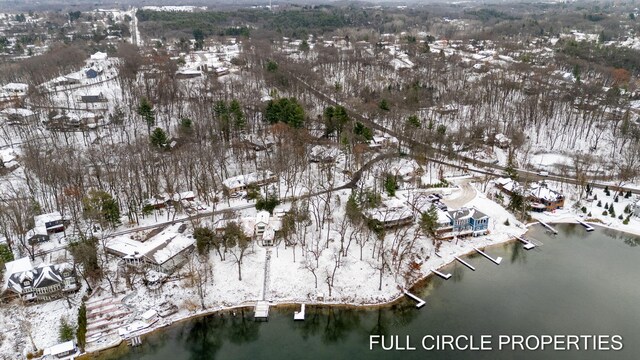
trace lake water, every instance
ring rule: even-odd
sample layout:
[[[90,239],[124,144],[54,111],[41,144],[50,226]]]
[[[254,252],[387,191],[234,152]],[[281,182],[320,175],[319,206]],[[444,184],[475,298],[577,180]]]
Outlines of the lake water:
[[[504,257],[503,264],[497,266],[481,256],[472,255],[467,260],[477,268],[475,272],[458,263],[451,264],[443,270],[454,274],[450,280],[431,278],[418,292],[428,303],[421,309],[416,309],[414,301],[404,300],[395,305],[369,310],[323,307],[307,307],[306,321],[293,322],[293,308],[280,310],[272,308],[268,322],[254,323],[251,310],[238,311],[235,317],[229,314],[209,316],[180,323],[143,338],[143,345],[133,349],[122,347],[103,355],[102,359],[152,359],[156,360],[205,359],[404,359],[640,359],[640,238],[599,228],[590,234],[577,225],[557,225],[558,235],[553,236],[536,225],[527,235],[545,244],[528,252],[518,243],[501,244],[486,251],[491,255]],[[493,348],[498,349],[498,335],[622,335],[624,346],[622,351],[510,351],[426,351],[420,345],[423,336],[440,334],[481,336],[491,334]],[[403,346],[408,335],[414,351],[369,351],[369,334],[399,335]]]

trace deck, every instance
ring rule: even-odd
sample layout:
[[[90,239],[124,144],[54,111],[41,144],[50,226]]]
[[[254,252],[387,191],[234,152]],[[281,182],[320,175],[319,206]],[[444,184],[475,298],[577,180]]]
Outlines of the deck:
[[[294,314],[294,320],[297,321],[304,321],[305,319],[305,304],[301,304],[301,310],[299,311],[295,311]]]
[[[584,227],[587,232],[590,232],[596,230],[592,226],[583,221],[579,219],[576,219],[578,223]]]
[[[447,280],[452,276],[449,272],[449,274],[445,274],[437,270],[433,269],[431,269],[431,273],[432,272],[437,275],[441,277],[446,280]]]
[[[255,320],[268,320],[269,308],[269,303],[265,301],[259,301],[256,303],[255,310],[255,314],[254,316]]]
[[[426,302],[415,295],[409,292],[406,289],[402,292],[404,292],[404,294],[417,302],[416,307],[419,308],[423,307],[426,303]]]
[[[497,265],[500,265],[502,258],[500,257],[498,257],[495,259],[490,256],[484,252],[474,247],[474,251],[475,250],[482,255],[488,259],[493,262]]]
[[[476,270],[475,267],[470,264],[462,259],[456,256],[455,259],[470,269],[474,271]]]
[[[524,249],[529,250],[530,250],[536,247],[537,246],[530,241],[522,237],[518,236],[515,237],[524,244]]]

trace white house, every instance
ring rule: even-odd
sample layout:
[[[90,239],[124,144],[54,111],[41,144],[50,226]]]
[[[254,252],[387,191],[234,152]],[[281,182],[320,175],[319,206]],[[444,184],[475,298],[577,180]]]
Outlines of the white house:
[[[634,215],[638,217],[640,217],[640,200],[639,200],[635,203],[634,208]]]
[[[263,170],[248,174],[235,176],[224,180],[222,185],[228,190],[229,194],[233,194],[240,191],[246,190],[248,186],[253,185],[261,186],[272,182],[276,180],[275,176],[272,172],[267,170]]]
[[[401,201],[396,199],[383,201],[382,206],[363,212],[364,217],[370,220],[376,220],[380,222],[383,227],[387,228],[405,225],[412,223],[414,220],[414,214],[412,210]]]
[[[130,266],[141,267],[146,266],[152,269],[166,274],[170,274],[180,267],[188,260],[188,256],[195,247],[195,240],[192,235],[185,235],[180,232],[182,224],[175,224],[168,227],[159,234],[143,242],[134,240],[125,236],[116,237],[106,243],[105,249],[107,253],[120,257],[125,265]]]
[[[42,360],[65,359],[73,359],[80,354],[79,348],[76,346],[75,342],[71,340],[63,343],[57,344],[48,348],[45,348],[43,352]]]

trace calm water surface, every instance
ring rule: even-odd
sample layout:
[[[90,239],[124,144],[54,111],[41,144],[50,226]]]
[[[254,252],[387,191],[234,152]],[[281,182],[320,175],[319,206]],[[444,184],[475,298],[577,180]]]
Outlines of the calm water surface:
[[[454,275],[449,281],[434,277],[418,292],[428,303],[420,311],[408,299],[393,306],[370,310],[307,307],[306,321],[293,322],[293,309],[283,310],[271,309],[269,322],[257,323],[252,320],[252,311],[238,312],[237,317],[215,315],[178,324],[144,338],[142,346],[134,349],[122,347],[102,356],[103,359],[152,359],[156,360],[211,359],[445,359],[640,359],[640,238],[599,228],[594,233],[586,233],[582,227],[573,225],[558,225],[559,235],[554,236],[536,226],[527,235],[543,242],[543,246],[526,252],[520,244],[512,243],[490,248],[487,253],[505,258],[499,267],[480,256],[471,256],[467,260],[477,268],[475,272],[456,262],[444,270]],[[419,345],[423,336],[436,334],[465,335],[493,335],[494,339],[503,334],[537,335],[546,334],[618,334],[623,336],[624,349],[618,352],[574,351],[569,352],[539,351],[424,351]],[[403,340],[408,334],[416,351],[369,351],[369,334],[399,335]]]

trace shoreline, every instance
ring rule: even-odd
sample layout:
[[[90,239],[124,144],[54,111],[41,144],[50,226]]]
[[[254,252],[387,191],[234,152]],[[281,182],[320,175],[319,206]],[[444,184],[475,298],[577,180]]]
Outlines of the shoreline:
[[[154,327],[145,332],[136,335],[136,336],[145,337],[169,327],[183,322],[234,310],[243,308],[250,309],[254,306],[255,301],[246,301],[236,305],[221,307],[216,307],[175,319],[168,323],[157,327]],[[348,308],[366,310],[392,306],[401,301],[405,296],[403,292],[398,292],[387,299],[379,302],[371,303],[322,302],[304,303],[310,306],[322,306]],[[120,342],[87,352],[80,354],[79,359],[91,358],[113,350],[121,346],[126,340],[122,339]],[[276,308],[298,308],[302,302],[298,301],[284,300],[279,301],[269,301],[269,305]],[[423,287],[427,285],[429,280],[437,275],[428,270],[428,273],[415,281],[407,290],[412,290],[418,287]],[[455,257],[468,257],[476,251],[474,250],[467,251],[452,255],[452,258],[445,262],[435,269],[439,270],[455,262]],[[514,237],[510,237],[503,240],[477,247],[479,249],[484,250],[495,246],[509,244],[518,240]],[[598,226],[605,229],[613,230],[640,237],[640,233],[635,233],[611,227],[601,223],[593,222],[586,222],[592,225]],[[547,224],[568,224],[581,225],[573,218],[568,217],[547,222]],[[525,225],[525,230],[521,235],[525,235],[533,225],[541,225],[536,218],[535,220]]]
[[[245,308],[250,309],[255,305],[255,301],[246,301],[239,304],[230,306],[213,308],[172,320],[171,322],[152,328],[145,332],[135,335],[137,336],[144,337],[185,321],[191,320],[237,309]],[[398,292],[386,300],[380,302],[370,303],[323,302],[305,303],[310,306],[323,306],[348,308],[366,310],[392,306],[402,300],[406,295],[402,292]],[[127,340],[123,339],[117,343],[105,346],[105,347],[82,353],[77,359],[87,359],[115,349],[122,345]],[[297,301],[283,300],[281,301],[269,301],[269,306],[277,308],[298,307],[303,302]],[[417,287],[426,286],[431,278],[437,275],[430,271],[426,274],[418,279],[406,289],[411,290]],[[510,237],[506,239],[477,247],[482,250],[499,245],[504,245],[513,242],[517,242],[517,239]],[[452,259],[434,269],[439,270],[455,262],[455,257],[467,257],[476,251],[472,249],[463,253],[452,255]],[[528,230],[528,226],[525,225],[525,234]]]

